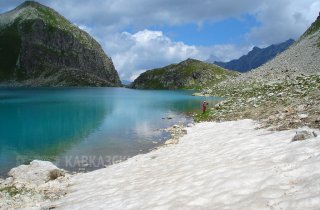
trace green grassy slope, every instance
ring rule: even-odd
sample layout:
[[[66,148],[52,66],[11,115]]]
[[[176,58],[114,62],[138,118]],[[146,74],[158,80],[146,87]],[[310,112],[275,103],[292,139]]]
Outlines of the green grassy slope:
[[[232,71],[226,70],[216,65],[203,62],[198,60],[192,59],[188,59],[178,64],[173,64],[160,68],[147,71],[143,73],[133,82],[132,86],[133,88],[150,89],[201,89],[210,85],[213,85],[226,79],[227,78],[237,76],[239,73]]]

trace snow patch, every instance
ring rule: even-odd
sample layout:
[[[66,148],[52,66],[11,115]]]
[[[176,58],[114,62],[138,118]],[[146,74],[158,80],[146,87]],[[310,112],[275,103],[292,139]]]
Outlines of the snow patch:
[[[317,209],[320,205],[320,170],[318,166],[320,162],[320,137],[314,138],[299,142],[290,142],[296,130],[273,132],[256,128],[255,122],[250,120],[235,121],[219,123],[211,122],[201,123],[187,129],[189,133],[180,139],[179,145],[164,147],[146,154],[136,156],[124,162],[99,170],[84,174],[79,174],[72,177],[70,189],[71,193],[54,204],[62,209],[200,209],[250,209]]]

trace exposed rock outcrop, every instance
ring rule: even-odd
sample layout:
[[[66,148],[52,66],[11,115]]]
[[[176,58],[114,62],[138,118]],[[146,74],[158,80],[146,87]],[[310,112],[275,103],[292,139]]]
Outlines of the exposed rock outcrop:
[[[165,129],[165,130],[171,134],[171,138],[165,142],[165,145],[177,144],[179,143],[179,139],[183,136],[187,134],[187,131],[183,125],[184,124],[180,124],[178,125],[173,125],[172,127]]]
[[[0,209],[20,209],[22,208],[27,209],[39,207],[35,209],[42,209],[41,207],[63,196],[67,193],[69,182],[70,175],[65,173],[66,172],[58,168],[50,162],[46,161],[42,161],[34,160],[28,165],[22,165],[12,169],[8,174],[10,177],[4,180],[0,180]],[[50,208],[54,208],[54,206]]]
[[[99,44],[90,35],[71,23],[52,9],[32,1],[26,1],[15,9],[0,15],[0,57],[2,58],[0,62],[0,83],[6,83],[10,85],[41,86],[120,86],[120,81],[111,59],[104,52]]]

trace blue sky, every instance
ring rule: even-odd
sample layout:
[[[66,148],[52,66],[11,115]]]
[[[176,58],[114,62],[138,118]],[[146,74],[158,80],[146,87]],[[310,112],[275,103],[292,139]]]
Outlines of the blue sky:
[[[220,61],[226,61],[237,58],[245,54],[255,46],[261,47],[282,42],[290,38],[297,39],[310,25],[316,18],[320,10],[320,0],[314,0],[214,0],[89,0],[39,0],[39,2],[52,8],[89,33],[100,43],[107,55],[111,57],[121,78],[127,80],[132,80],[145,70],[161,67],[172,63],[176,63],[189,58],[204,60],[210,59]],[[4,12],[14,8],[23,2],[23,0],[0,0],[0,11]]]
[[[244,15],[239,18],[229,18],[216,22],[212,22],[206,21],[200,25],[194,23],[178,25],[179,26],[155,26],[148,28],[151,30],[158,30],[162,31],[172,40],[177,42],[181,41],[189,45],[196,45],[209,46],[219,44],[231,43],[233,44],[240,45],[246,42],[244,34],[249,33],[251,28],[260,26],[256,19],[251,15]]]

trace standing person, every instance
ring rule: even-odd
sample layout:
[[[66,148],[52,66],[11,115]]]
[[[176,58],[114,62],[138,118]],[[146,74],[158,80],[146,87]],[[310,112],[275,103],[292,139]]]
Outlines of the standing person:
[[[203,115],[206,111],[206,110],[208,103],[205,101],[203,101],[202,105],[202,109]]]

